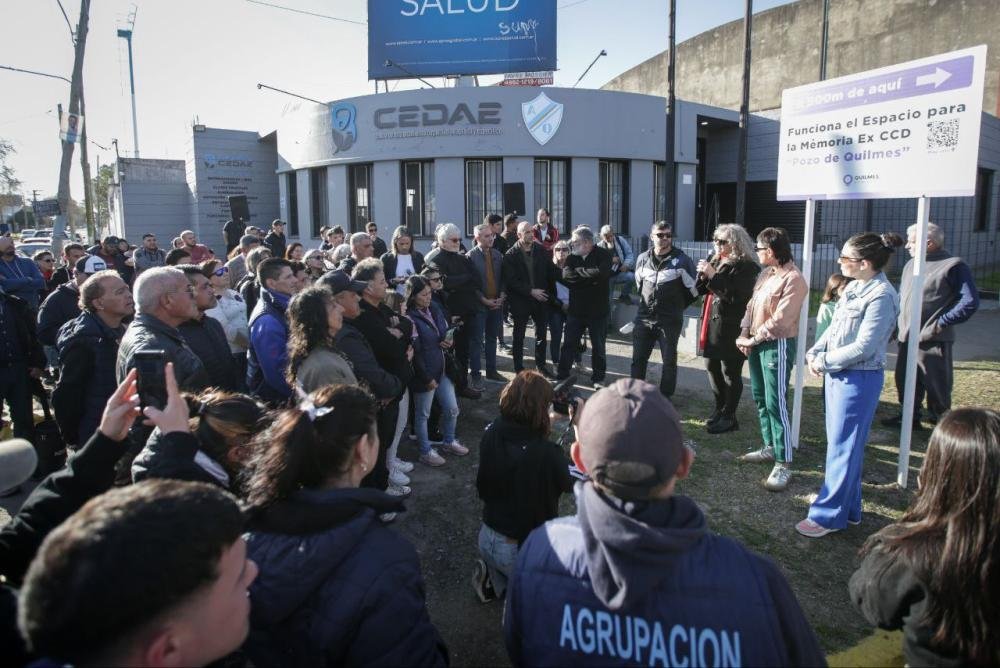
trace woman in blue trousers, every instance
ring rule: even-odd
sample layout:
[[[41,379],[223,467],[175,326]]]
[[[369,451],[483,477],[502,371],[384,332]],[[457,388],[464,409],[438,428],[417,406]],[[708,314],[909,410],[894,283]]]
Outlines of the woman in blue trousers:
[[[808,537],[818,538],[861,521],[861,476],[865,445],[883,386],[887,345],[899,310],[898,294],[882,271],[895,248],[903,245],[903,239],[897,234],[864,233],[851,237],[843,247],[839,262],[843,276],[855,279],[844,290],[828,328],[806,355],[810,371],[816,377],[825,377],[827,451],[824,483],[806,518],[796,525],[796,531]]]

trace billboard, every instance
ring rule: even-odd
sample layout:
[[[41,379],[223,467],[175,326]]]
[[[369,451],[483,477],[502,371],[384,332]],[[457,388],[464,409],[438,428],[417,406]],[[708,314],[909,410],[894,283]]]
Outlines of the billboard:
[[[782,91],[777,200],[974,196],[975,190],[987,46],[979,46]]]
[[[556,69],[557,0],[368,0],[369,79],[394,79],[418,76],[465,75],[547,70]]]

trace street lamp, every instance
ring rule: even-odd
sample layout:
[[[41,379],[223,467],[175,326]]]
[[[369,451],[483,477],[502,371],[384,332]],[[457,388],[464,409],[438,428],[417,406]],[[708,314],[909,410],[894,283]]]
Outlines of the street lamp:
[[[128,54],[130,82],[132,113],[134,145],[134,157],[140,157],[138,139],[135,91],[133,62],[132,41],[133,30],[129,29],[117,29],[117,37],[126,39],[128,46]]]

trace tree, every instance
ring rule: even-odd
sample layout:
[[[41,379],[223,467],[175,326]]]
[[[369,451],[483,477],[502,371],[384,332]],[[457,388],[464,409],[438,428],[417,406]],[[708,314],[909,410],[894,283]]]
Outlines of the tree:
[[[16,151],[12,144],[6,140],[0,138],[0,190],[4,193],[15,193],[20,190],[21,185],[21,181],[16,178],[13,167],[8,164],[8,160]]]
[[[110,185],[113,181],[114,171],[114,165],[101,165],[98,174],[92,179],[94,196],[96,201],[94,209],[96,213],[96,219],[106,227],[110,218],[110,213],[108,203],[108,193]]]

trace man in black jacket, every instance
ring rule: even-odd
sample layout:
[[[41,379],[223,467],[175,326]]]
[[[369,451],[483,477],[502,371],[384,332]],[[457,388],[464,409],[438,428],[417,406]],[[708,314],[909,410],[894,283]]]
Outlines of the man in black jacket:
[[[518,226],[518,243],[511,247],[504,256],[504,278],[510,301],[510,312],[513,319],[512,349],[515,373],[523,371],[523,347],[526,328],[529,318],[534,322],[535,334],[534,360],[536,368],[549,379],[554,377],[546,362],[546,353],[548,314],[548,302],[550,298],[550,257],[542,245],[534,240],[534,228],[530,222],[522,221]]]
[[[57,286],[69,282],[79,259],[87,255],[83,245],[79,243],[70,243],[63,246],[61,261],[61,266],[55,270],[49,282],[52,285]]]
[[[272,257],[279,258],[284,258],[286,249],[287,242],[284,232],[284,221],[276,218],[272,223],[271,230],[264,239],[263,243],[271,250]]]
[[[455,354],[458,367],[458,377],[455,382],[457,395],[465,398],[480,399],[481,393],[468,386],[468,376],[471,328],[479,305],[478,291],[480,284],[480,278],[478,272],[466,256],[460,253],[461,245],[461,233],[457,226],[449,223],[438,226],[436,231],[437,247],[430,251],[425,258],[426,266],[437,269],[444,278],[444,290],[447,294],[447,306],[451,316],[460,318],[461,324],[455,334]]]
[[[61,329],[57,343],[61,373],[52,395],[52,407],[63,438],[68,445],[77,446],[84,444],[98,427],[106,403],[116,388],[115,364],[120,341],[124,333],[123,320],[132,314],[134,305],[130,290],[117,273],[107,269],[88,278],[80,288],[80,301],[84,311]]]
[[[36,337],[34,313],[26,301],[5,292],[0,282],[0,410],[5,400],[9,409],[13,426],[13,435],[33,442],[34,429],[32,415],[32,403],[29,379],[40,379],[46,361],[42,347]]]
[[[195,301],[198,311],[197,316],[181,324],[178,328],[184,340],[201,361],[204,366],[213,387],[232,392],[241,391],[244,385],[235,361],[231,354],[226,335],[221,323],[204,313],[217,305],[217,299],[208,278],[204,275],[199,265],[181,265],[177,266],[185,275],[195,291]]]
[[[609,310],[609,281],[611,274],[612,256],[608,250],[595,246],[594,233],[587,227],[579,227],[572,232],[571,245],[572,253],[563,270],[563,281],[569,288],[569,305],[557,376],[561,379],[567,379],[583,334],[588,331],[592,347],[592,381],[595,386],[602,386],[606,371],[606,359],[605,348]]]
[[[226,255],[228,256],[230,252],[240,244],[241,237],[244,235],[246,228],[246,222],[239,218],[227,220],[223,227],[223,231],[226,242]]]
[[[44,346],[56,346],[60,328],[66,323],[80,315],[80,287],[91,276],[108,268],[104,260],[98,257],[85,255],[77,262],[72,280],[61,285],[46,298],[39,309],[37,321],[38,326],[37,330],[38,338]]]
[[[386,243],[378,235],[378,229],[377,224],[373,221],[371,221],[366,224],[366,231],[372,242],[373,253],[372,256],[378,259],[388,251]]]

